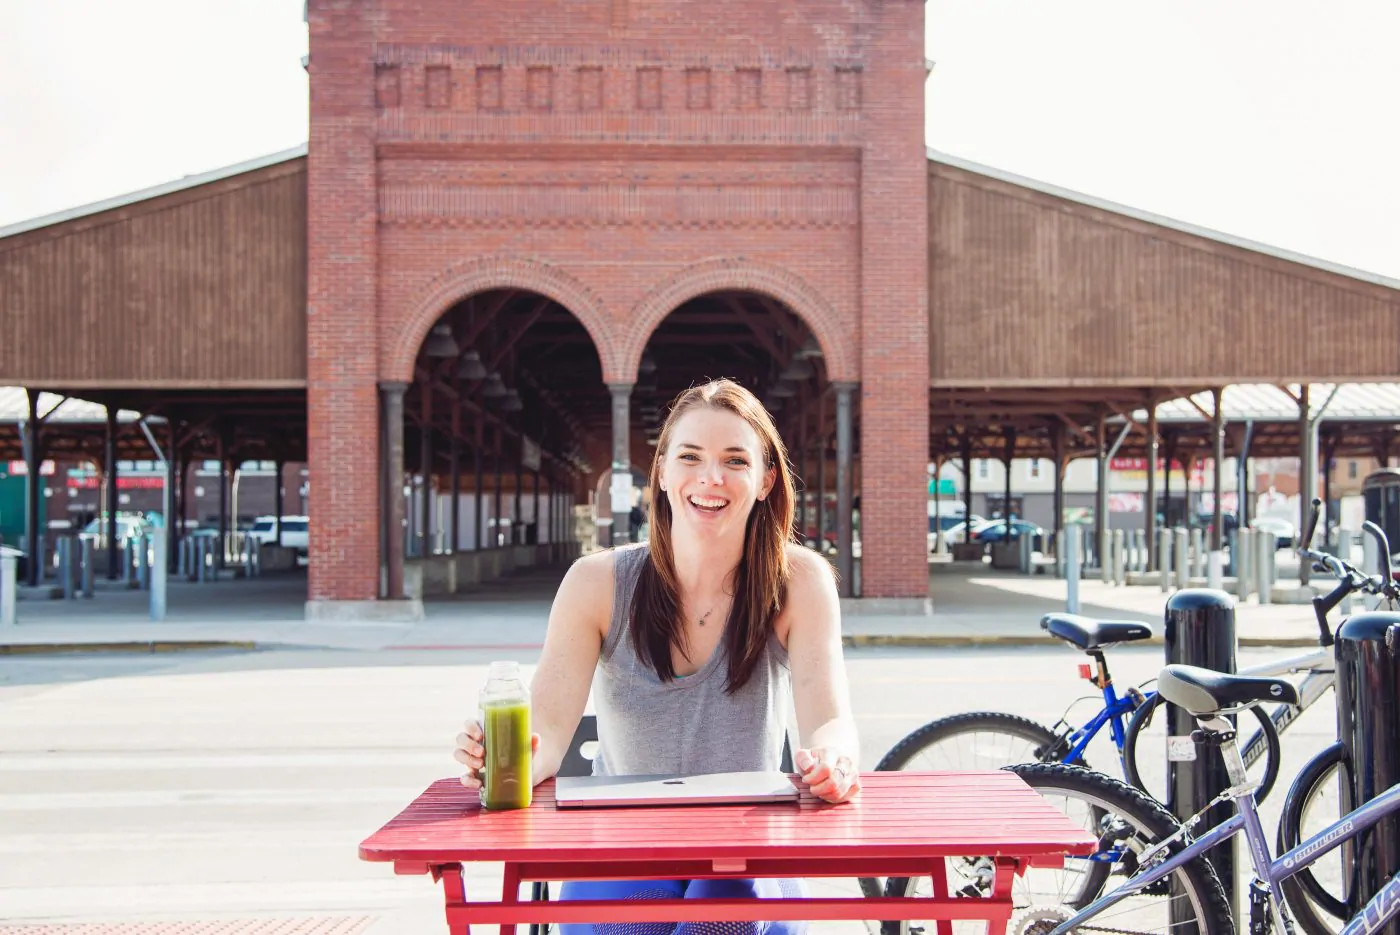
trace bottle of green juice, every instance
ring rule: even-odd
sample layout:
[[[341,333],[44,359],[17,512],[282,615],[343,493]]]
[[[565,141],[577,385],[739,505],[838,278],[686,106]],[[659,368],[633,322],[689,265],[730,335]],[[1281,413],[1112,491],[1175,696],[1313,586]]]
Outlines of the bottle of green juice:
[[[532,799],[532,761],[529,693],[515,661],[491,662],[485,686],[480,695],[481,721],[484,733],[485,763],[481,800],[483,807],[494,810],[528,808]]]

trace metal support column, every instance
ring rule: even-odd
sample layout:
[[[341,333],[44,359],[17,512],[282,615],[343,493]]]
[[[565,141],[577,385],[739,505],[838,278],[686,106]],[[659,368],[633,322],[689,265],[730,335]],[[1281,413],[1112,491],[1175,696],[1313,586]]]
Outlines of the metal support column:
[[[630,438],[630,395],[634,385],[622,383],[608,384],[612,402],[612,451],[610,495],[612,518],[611,540],[614,546],[628,541],[628,527],[630,511],[631,473]]]
[[[178,448],[178,433],[175,419],[172,417],[167,420],[167,430],[163,503],[166,547],[164,551],[166,575],[175,573],[177,569],[179,545],[183,532],[181,524],[175,517],[178,493],[178,486],[182,481]]]
[[[484,413],[478,412],[475,419],[475,442],[473,448],[473,463],[475,479],[474,550],[479,551],[485,547],[486,536],[483,453],[485,443],[484,424]]]
[[[219,534],[218,545],[215,551],[215,570],[221,570],[225,567],[229,530],[229,504],[230,492],[229,487],[231,474],[229,463],[230,433],[225,429],[220,430],[217,451],[219,469]]]
[[[460,467],[461,403],[460,398],[461,392],[459,387],[458,397],[453,401],[451,413],[451,430],[449,444],[449,464],[451,497],[450,514],[450,530],[446,546],[454,556],[460,549],[460,508],[461,488]]]
[[[1300,468],[1299,475],[1299,521],[1297,528],[1300,533],[1308,527],[1312,500],[1316,495],[1316,426],[1310,417],[1310,386],[1302,383],[1299,394]],[[1299,580],[1301,587],[1309,586],[1311,562],[1302,560],[1299,564]]]
[[[1209,549],[1214,552],[1219,552],[1223,549],[1225,540],[1223,526],[1223,489],[1225,446],[1225,421],[1223,409],[1223,388],[1217,388],[1213,393],[1214,414],[1213,425],[1213,485],[1214,499],[1212,521],[1212,534]]]
[[[116,406],[108,406],[106,416],[106,433],[104,449],[104,480],[106,505],[107,573],[108,580],[118,580],[121,572],[121,548],[118,541],[119,529],[117,518],[119,499],[117,478],[118,472],[116,452],[118,427],[117,420],[118,410]]]
[[[854,597],[853,515],[853,413],[854,393],[858,384],[851,382],[839,382],[834,384],[836,392],[836,454],[838,565],[840,593],[842,597]]]
[[[380,384],[385,443],[381,473],[384,496],[386,533],[386,598],[393,600],[404,599],[404,500],[403,495],[404,451],[404,396],[408,386],[407,382],[391,381]]]
[[[1157,399],[1155,395],[1150,395],[1147,402],[1148,419],[1147,423],[1146,480],[1146,499],[1144,511],[1148,570],[1158,569],[1159,557],[1157,553],[1156,492],[1156,470],[1159,454],[1159,446],[1157,408]]]
[[[1097,474],[1095,504],[1095,527],[1094,547],[1102,577],[1106,580],[1111,579],[1111,570],[1108,558],[1108,488],[1107,484],[1109,459],[1107,431],[1107,413],[1100,413],[1096,426],[1096,458]]]
[[[1065,529],[1064,518],[1064,481],[1065,469],[1064,446],[1066,429],[1064,423],[1057,423],[1051,426],[1050,437],[1054,475],[1052,503],[1053,514],[1052,525],[1057,572],[1062,576],[1066,573]]]
[[[818,398],[817,443],[817,487],[815,501],[816,516],[817,549],[819,553],[826,554],[825,537],[827,527],[827,511],[825,507],[825,496],[827,488],[827,459],[829,448],[825,422],[827,402],[827,395],[825,390]]]
[[[492,548],[503,547],[501,535],[503,480],[502,475],[504,448],[504,432],[500,425],[496,425],[493,432],[494,450],[493,455],[495,480],[494,493],[494,523],[492,541]]]
[[[285,503],[284,478],[286,462],[280,458],[275,461],[274,511],[275,515],[274,524],[274,544],[278,547],[283,546],[282,525],[282,519]]]
[[[434,502],[435,496],[432,474],[433,468],[432,405],[433,393],[431,383],[425,380],[420,385],[420,455],[421,497],[418,530],[418,554],[422,559],[432,555]]]
[[[514,503],[511,540],[512,544],[524,544],[525,529],[522,499],[523,475],[523,450],[518,452],[515,461],[514,490]],[[521,444],[523,448],[523,438]]]
[[[1004,543],[1010,543],[1013,534],[1011,500],[1012,490],[1012,463],[1014,458],[1016,442],[1016,433],[1014,428],[1008,426],[1003,429],[1004,445],[1003,453],[1004,475],[1004,489],[1003,516],[1005,527]]]
[[[22,427],[24,453],[26,464],[26,490],[25,513],[27,584],[32,587],[41,583],[44,558],[44,533],[41,515],[41,450],[42,440],[37,410],[39,390],[27,389],[28,409],[26,424]]]
[[[964,543],[971,542],[969,538],[972,512],[972,441],[965,428],[960,439],[961,456],[964,486]]]

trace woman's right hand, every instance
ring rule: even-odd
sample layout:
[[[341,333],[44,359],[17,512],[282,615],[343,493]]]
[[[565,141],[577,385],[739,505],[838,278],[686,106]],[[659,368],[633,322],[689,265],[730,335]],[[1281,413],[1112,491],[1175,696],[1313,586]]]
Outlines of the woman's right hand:
[[[461,777],[462,784],[468,788],[480,789],[483,783],[482,772],[484,765],[484,731],[479,721],[472,720],[465,723],[463,732],[457,735],[453,756],[456,761],[468,768],[468,772]],[[539,733],[531,733],[531,760],[538,752],[540,741]]]

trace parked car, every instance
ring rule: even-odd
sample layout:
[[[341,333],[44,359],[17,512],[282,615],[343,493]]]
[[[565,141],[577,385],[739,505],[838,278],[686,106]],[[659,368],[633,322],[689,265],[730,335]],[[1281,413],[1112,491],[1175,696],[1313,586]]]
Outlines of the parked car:
[[[117,517],[117,536],[119,544],[137,536],[143,535],[155,527],[139,515],[119,513]],[[89,522],[79,533],[81,539],[91,539],[98,543],[104,542],[108,529],[108,518],[103,515]]]
[[[309,549],[309,516],[282,516],[281,524],[282,532],[282,546],[289,548],[294,548],[303,554]],[[252,537],[265,544],[276,544],[276,516],[258,516],[249,533]]]
[[[979,526],[974,527],[971,534],[973,541],[986,543],[999,542],[1007,538],[1006,520],[997,520],[988,520]],[[1011,523],[1010,538],[1017,539],[1023,536],[1031,536],[1036,547],[1043,541],[1045,531],[1042,527],[1028,521],[1012,519]]]

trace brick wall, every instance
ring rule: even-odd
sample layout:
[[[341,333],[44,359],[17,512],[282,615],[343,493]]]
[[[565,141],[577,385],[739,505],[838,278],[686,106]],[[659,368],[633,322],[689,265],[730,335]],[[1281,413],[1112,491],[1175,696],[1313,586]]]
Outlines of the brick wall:
[[[680,302],[713,289],[751,289],[784,300],[818,335],[833,379],[865,380],[860,403],[866,441],[863,478],[864,588],[869,596],[923,596],[926,592],[923,487],[927,429],[926,163],[923,147],[923,4],[917,0],[870,4],[820,0],[797,5],[714,0],[583,0],[571,4],[382,0],[371,16],[360,5],[311,0],[310,349],[314,540],[312,597],[371,597],[377,583],[377,479],[316,472],[314,465],[377,449],[374,380],[407,380],[421,338],[443,310],[473,292],[510,285],[550,295],[578,316],[597,346],[605,380],[630,382],[650,331]]]

